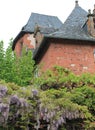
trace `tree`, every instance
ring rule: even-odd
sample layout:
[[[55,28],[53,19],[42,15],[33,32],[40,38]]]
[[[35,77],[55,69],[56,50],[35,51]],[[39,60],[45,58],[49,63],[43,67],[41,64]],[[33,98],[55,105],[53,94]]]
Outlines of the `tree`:
[[[9,45],[7,49],[5,50],[7,51],[4,51],[3,44],[3,42],[0,43],[0,79],[2,79],[6,81],[7,82],[13,82],[21,86],[26,86],[30,84],[31,84],[31,80],[34,75],[34,67],[35,69],[34,64],[35,64],[33,60],[32,59],[32,51],[28,51],[26,55],[26,52],[24,48],[23,51],[23,52],[21,57],[16,57],[12,50],[12,38],[9,43]]]
[[[13,66],[12,69],[13,74],[12,72],[13,82],[19,84],[17,85],[26,86],[30,84],[31,84],[32,77],[34,76],[34,70],[35,66],[34,65],[35,63],[32,59],[32,51],[28,51],[26,55],[26,53],[25,49],[23,49],[22,56],[18,58],[15,57],[14,60]]]
[[[6,50],[5,52],[4,61],[4,69],[2,70],[3,72],[3,79],[7,82],[13,81],[12,80],[12,69],[14,58],[14,56],[12,50],[12,39],[10,39],[9,45]]]
[[[4,48],[4,42],[2,40],[0,43],[0,79],[4,78],[3,77],[4,64],[5,53]]]

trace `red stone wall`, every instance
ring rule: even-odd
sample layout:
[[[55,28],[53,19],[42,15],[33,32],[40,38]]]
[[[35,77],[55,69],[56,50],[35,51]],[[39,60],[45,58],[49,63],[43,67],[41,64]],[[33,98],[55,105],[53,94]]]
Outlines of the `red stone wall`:
[[[64,41],[58,40],[55,42],[52,40],[51,44],[50,44],[48,49],[42,58],[40,62],[40,65],[44,68],[42,69],[47,70],[49,68],[54,67],[52,66],[57,65],[62,66],[71,70],[76,74],[79,74],[87,72],[94,73],[95,73],[95,64],[94,53],[93,53],[95,49],[95,44],[91,44],[90,42],[85,42],[84,44],[84,42],[65,40]]]
[[[22,48],[25,47],[28,49],[31,49],[35,48],[34,43],[32,45],[32,40],[34,40],[33,38],[28,38],[31,37],[29,36],[34,34],[32,34],[26,34],[21,38],[20,38],[16,44],[15,49],[15,50],[17,56],[21,56]],[[34,42],[35,41],[33,41],[33,42]]]

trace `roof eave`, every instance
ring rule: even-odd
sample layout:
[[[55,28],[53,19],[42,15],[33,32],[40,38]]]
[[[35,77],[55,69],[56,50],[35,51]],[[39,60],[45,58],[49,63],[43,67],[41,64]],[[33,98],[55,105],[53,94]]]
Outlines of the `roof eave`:
[[[85,39],[83,38],[84,39],[80,38],[82,39],[78,38],[74,39],[76,38],[71,38],[63,37],[65,38],[61,37],[50,37],[53,38],[60,39],[71,40],[75,40],[82,41],[86,41],[95,42],[95,38],[89,39]]]

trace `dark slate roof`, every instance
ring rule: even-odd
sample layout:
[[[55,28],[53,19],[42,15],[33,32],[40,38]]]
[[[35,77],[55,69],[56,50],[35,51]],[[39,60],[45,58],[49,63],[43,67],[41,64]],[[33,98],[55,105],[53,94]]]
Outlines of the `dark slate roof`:
[[[57,29],[61,27],[62,23],[58,18],[59,17],[46,15],[36,13],[32,13],[27,23],[23,28],[23,31],[30,32],[34,32],[35,25],[39,25],[38,26],[51,28],[52,27],[55,29]]]
[[[12,50],[13,49],[14,50],[16,42],[18,41],[20,37],[21,37],[26,33],[33,33],[36,25],[40,26],[42,28],[41,31],[46,34],[50,33],[51,32],[55,32],[53,31],[61,27],[62,26],[62,22],[57,18],[59,17],[46,15],[35,13],[31,13],[31,15],[27,23],[22,29],[19,33],[15,38],[13,42]]]
[[[95,38],[91,37],[87,32],[86,24],[85,24],[87,20],[87,15],[88,13],[78,5],[76,6],[75,7],[67,19],[64,23],[59,30],[60,31],[57,31],[53,33],[52,32],[49,36],[51,37],[58,38],[68,39],[83,40],[88,40],[92,41],[95,40]]]

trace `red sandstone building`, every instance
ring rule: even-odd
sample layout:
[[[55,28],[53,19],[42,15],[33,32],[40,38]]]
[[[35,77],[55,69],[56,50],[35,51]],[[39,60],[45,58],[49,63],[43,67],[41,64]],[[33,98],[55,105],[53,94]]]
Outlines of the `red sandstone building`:
[[[25,47],[28,49],[36,49],[36,40],[34,36],[35,32],[35,29],[36,31],[38,27],[42,27],[41,32],[41,34],[42,32],[41,37],[45,34],[46,35],[47,33],[47,35],[56,31],[62,26],[62,22],[55,16],[52,16],[35,13],[32,13],[27,23],[22,29],[16,37],[13,42],[13,44],[12,49],[16,52],[17,56],[20,56],[22,51],[22,48]]]
[[[94,73],[95,73],[95,6],[93,12],[89,11],[88,13],[83,9],[79,6],[78,1],[76,1],[75,6],[73,10],[63,25],[60,20],[57,17],[47,16],[53,18],[52,23],[49,19],[49,22],[44,20],[44,16],[43,19],[43,23],[47,25],[44,26],[41,22],[36,21],[36,25],[34,25],[32,17],[31,18],[31,19],[22,30],[14,40],[13,45],[13,50],[15,50],[18,56],[21,54],[21,50],[23,46],[27,46],[27,48],[33,48],[34,50],[33,59],[35,60],[36,64],[38,64],[42,65],[43,70],[49,69],[55,65],[62,66],[69,69],[75,73],[75,74],[79,74],[87,72]],[[28,26],[30,30],[31,31],[23,30]],[[33,31],[31,33],[32,28],[30,27],[33,27]],[[28,39],[28,41],[26,40],[24,39]]]

